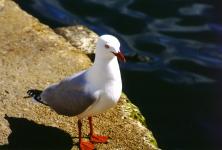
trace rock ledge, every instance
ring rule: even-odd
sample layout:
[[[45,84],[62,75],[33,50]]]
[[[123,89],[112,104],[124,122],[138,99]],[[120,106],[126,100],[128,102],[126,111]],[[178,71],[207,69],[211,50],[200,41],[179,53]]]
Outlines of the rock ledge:
[[[0,63],[0,148],[11,149],[9,148],[20,149],[53,149],[57,148],[64,149],[78,149],[77,144],[78,139],[76,138],[77,134],[76,117],[69,117],[58,115],[53,111],[43,105],[35,104],[29,99],[24,99],[27,90],[31,88],[37,88],[41,89],[50,84],[58,81],[67,76],[84,69],[88,68],[91,64],[89,58],[76,47],[74,47],[62,37],[58,35],[50,28],[42,24],[36,19],[20,9],[12,0],[0,0],[0,7],[3,7],[0,11]],[[126,150],[130,149],[137,150],[144,149],[151,150],[158,149],[151,132],[138,121],[132,118],[134,112],[129,109],[132,105],[128,103],[127,97],[123,94],[120,101],[116,107],[103,114],[94,117],[95,131],[101,134],[108,135],[112,138],[108,144],[96,144],[96,149],[109,149],[113,150],[117,149]],[[83,132],[85,136],[89,132],[85,121]]]

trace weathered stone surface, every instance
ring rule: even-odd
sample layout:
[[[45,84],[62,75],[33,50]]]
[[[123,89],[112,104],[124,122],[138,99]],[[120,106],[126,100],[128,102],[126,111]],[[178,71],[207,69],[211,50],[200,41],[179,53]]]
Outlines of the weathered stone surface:
[[[39,146],[42,150],[47,144],[47,149],[54,149],[64,143],[60,149],[78,149],[77,144],[77,125],[76,127],[77,118],[58,115],[56,113],[45,106],[33,103],[30,99],[24,99],[26,92],[29,88],[37,88],[42,89],[46,86],[74,73],[87,68],[92,64],[86,55],[81,53],[64,39],[56,34],[48,27],[38,22],[38,20],[24,12],[11,0],[7,0],[4,4],[4,8],[0,13],[0,91],[0,148],[20,147],[18,149],[33,149]],[[121,99],[117,106],[103,114],[94,117],[95,127],[95,131],[100,134],[109,135],[111,138],[109,144],[96,144],[97,149],[147,149],[157,149],[155,142],[150,131],[144,127],[141,123],[133,118],[135,111],[127,111],[128,106],[126,102],[127,100],[126,96],[122,95]],[[84,120],[83,132],[85,136],[88,133],[87,122]],[[71,141],[71,145],[68,141]]]
[[[5,4],[5,0],[0,0],[0,11],[3,10]]]
[[[87,27],[80,25],[74,25],[76,26],[64,27],[63,27],[55,29],[55,32],[61,35],[66,39],[75,47],[76,47],[84,52],[88,54],[94,53],[95,47],[97,41],[98,35],[92,31],[87,28]]]

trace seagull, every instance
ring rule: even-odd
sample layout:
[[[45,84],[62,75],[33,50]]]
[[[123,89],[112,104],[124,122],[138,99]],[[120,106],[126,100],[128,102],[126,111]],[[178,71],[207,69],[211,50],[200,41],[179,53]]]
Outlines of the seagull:
[[[103,136],[95,134],[93,130],[92,116],[104,112],[108,109],[116,105],[120,97],[122,90],[122,83],[118,60],[125,62],[126,60],[124,56],[120,50],[120,44],[119,40],[115,37],[111,35],[103,35],[98,38],[96,46],[95,55],[95,60],[92,66],[88,69],[77,73],[45,88],[44,90],[31,89],[27,91],[28,97],[32,97],[36,101],[43,104],[48,106],[56,112],[61,115],[70,116],[78,116],[78,126],[79,148],[82,150],[90,150],[94,149],[94,143],[108,143],[108,136]],[[82,139],[82,118],[88,117],[90,132],[89,134],[90,140],[88,141]]]

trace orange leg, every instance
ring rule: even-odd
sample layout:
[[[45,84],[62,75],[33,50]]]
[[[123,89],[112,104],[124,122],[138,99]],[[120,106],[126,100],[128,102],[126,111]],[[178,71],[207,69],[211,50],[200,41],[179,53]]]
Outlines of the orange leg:
[[[90,141],[94,143],[108,143],[108,136],[105,136],[95,135],[93,131],[92,117],[88,117],[90,129],[90,135],[89,133],[90,137]]]
[[[78,120],[78,124],[79,136],[79,146],[80,150],[93,150],[94,148],[94,144],[88,141],[83,141],[81,135],[82,137],[82,130],[81,132],[82,124],[81,120]]]

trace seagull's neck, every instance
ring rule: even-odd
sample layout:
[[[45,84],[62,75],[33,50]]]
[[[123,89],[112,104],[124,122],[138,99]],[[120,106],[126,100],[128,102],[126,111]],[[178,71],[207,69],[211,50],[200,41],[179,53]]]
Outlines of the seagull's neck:
[[[91,81],[97,84],[98,84],[110,81],[120,81],[121,83],[121,77],[119,67],[119,65],[116,57],[110,58],[112,59],[103,58],[96,56],[93,66],[89,69],[88,73],[88,77],[89,77]]]

